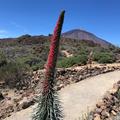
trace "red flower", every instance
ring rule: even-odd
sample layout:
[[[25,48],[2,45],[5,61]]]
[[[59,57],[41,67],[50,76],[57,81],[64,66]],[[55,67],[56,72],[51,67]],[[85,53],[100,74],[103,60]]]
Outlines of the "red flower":
[[[43,91],[46,93],[49,89],[50,84],[48,83],[53,82],[54,78],[54,74],[56,65],[57,59],[59,48],[59,43],[61,32],[64,19],[64,15],[65,11],[62,11],[57,22],[56,26],[54,30],[54,33],[51,39],[51,42],[50,49],[47,62],[46,66],[45,79],[44,83],[43,84]]]

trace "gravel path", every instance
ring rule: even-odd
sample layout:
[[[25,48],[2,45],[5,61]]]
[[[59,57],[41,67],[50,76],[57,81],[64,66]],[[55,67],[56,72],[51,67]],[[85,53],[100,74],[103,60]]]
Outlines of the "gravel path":
[[[88,78],[80,82],[67,86],[61,90],[59,91],[61,102],[62,100],[62,105],[64,109],[63,113],[64,111],[65,116],[64,120],[78,120],[78,119],[82,114],[87,112],[89,108],[89,110],[93,109],[95,105],[110,88],[112,88],[113,84],[120,80],[120,71],[113,71],[115,72],[111,72],[99,75],[94,77]],[[6,120],[31,120],[31,114],[34,106],[31,107],[25,110],[23,110],[14,114],[10,117],[5,119]]]

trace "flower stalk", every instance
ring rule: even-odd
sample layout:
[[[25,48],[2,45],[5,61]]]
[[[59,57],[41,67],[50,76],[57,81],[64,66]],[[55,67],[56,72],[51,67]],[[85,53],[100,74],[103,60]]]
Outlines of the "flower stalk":
[[[58,54],[59,49],[60,37],[62,29],[64,19],[64,15],[65,11],[62,11],[59,17],[55,28],[54,31],[53,35],[51,39],[50,49],[47,61],[45,74],[45,79],[43,83],[43,89],[41,97],[40,97],[38,105],[36,110],[33,116],[33,120],[59,120],[63,119],[63,116],[60,104],[56,90],[54,89],[55,83],[55,70]]]

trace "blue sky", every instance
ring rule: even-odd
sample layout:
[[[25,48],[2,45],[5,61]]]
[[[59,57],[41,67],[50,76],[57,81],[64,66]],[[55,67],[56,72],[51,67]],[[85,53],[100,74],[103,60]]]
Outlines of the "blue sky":
[[[63,32],[73,29],[78,28],[86,30],[93,33],[98,36],[110,42],[120,46],[120,0],[0,0],[0,38],[9,37],[16,37],[24,34],[39,35],[41,34],[46,35],[53,32],[54,27],[59,14],[62,9],[66,10],[65,19],[63,28]]]

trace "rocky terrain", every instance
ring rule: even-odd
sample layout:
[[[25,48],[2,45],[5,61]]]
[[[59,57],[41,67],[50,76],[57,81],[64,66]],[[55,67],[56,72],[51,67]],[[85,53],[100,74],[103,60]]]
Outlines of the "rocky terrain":
[[[69,85],[59,91],[61,102],[62,100],[62,105],[64,109],[65,117],[66,115],[65,120],[72,120],[76,118],[76,119],[78,118],[89,110],[92,110],[98,102],[99,101],[101,100],[106,91],[110,89],[113,84],[119,80],[119,71],[113,71],[115,72],[111,72],[101,75],[97,75],[99,76],[89,78],[77,83]],[[12,116],[5,119],[6,120],[13,120],[13,118],[19,120],[24,119],[31,120],[31,116],[34,108],[35,108],[36,104],[35,106],[32,106],[27,109],[22,110],[17,112],[12,113]],[[74,116],[70,113],[73,113],[74,111]],[[113,79],[112,77],[114,77],[114,81]],[[71,107],[73,108],[75,109],[71,109]],[[94,119],[96,120],[98,118]],[[92,88],[91,86],[92,84]],[[100,120],[102,120],[101,118]]]
[[[120,81],[118,81],[118,82],[114,84],[112,89],[110,90],[104,95],[103,99],[96,104],[96,107],[93,113],[92,113],[94,117],[94,120],[111,120],[116,119],[114,120],[119,119],[120,119],[119,115],[120,111]]]
[[[11,116],[13,112],[17,112],[27,108],[36,103],[41,90],[42,81],[44,80],[44,70],[39,70],[34,72],[33,71],[33,75],[31,85],[29,89],[24,88],[21,90],[20,91],[15,89],[2,89],[2,92],[1,92],[4,97],[3,99],[2,97],[0,103],[1,101],[0,107],[1,111],[0,115],[0,119],[3,119],[7,117],[7,116]],[[91,68],[90,68],[86,66],[79,67],[75,67],[64,69],[58,69],[57,72],[57,76],[56,81],[57,79],[56,88],[57,90],[61,90],[61,89],[66,87],[64,86],[69,86],[74,83],[78,82],[82,80],[84,80],[89,77],[95,76],[101,74],[114,71],[120,69],[120,65],[118,64],[115,66],[114,64],[106,65],[101,65],[97,64],[99,65],[95,65]]]

